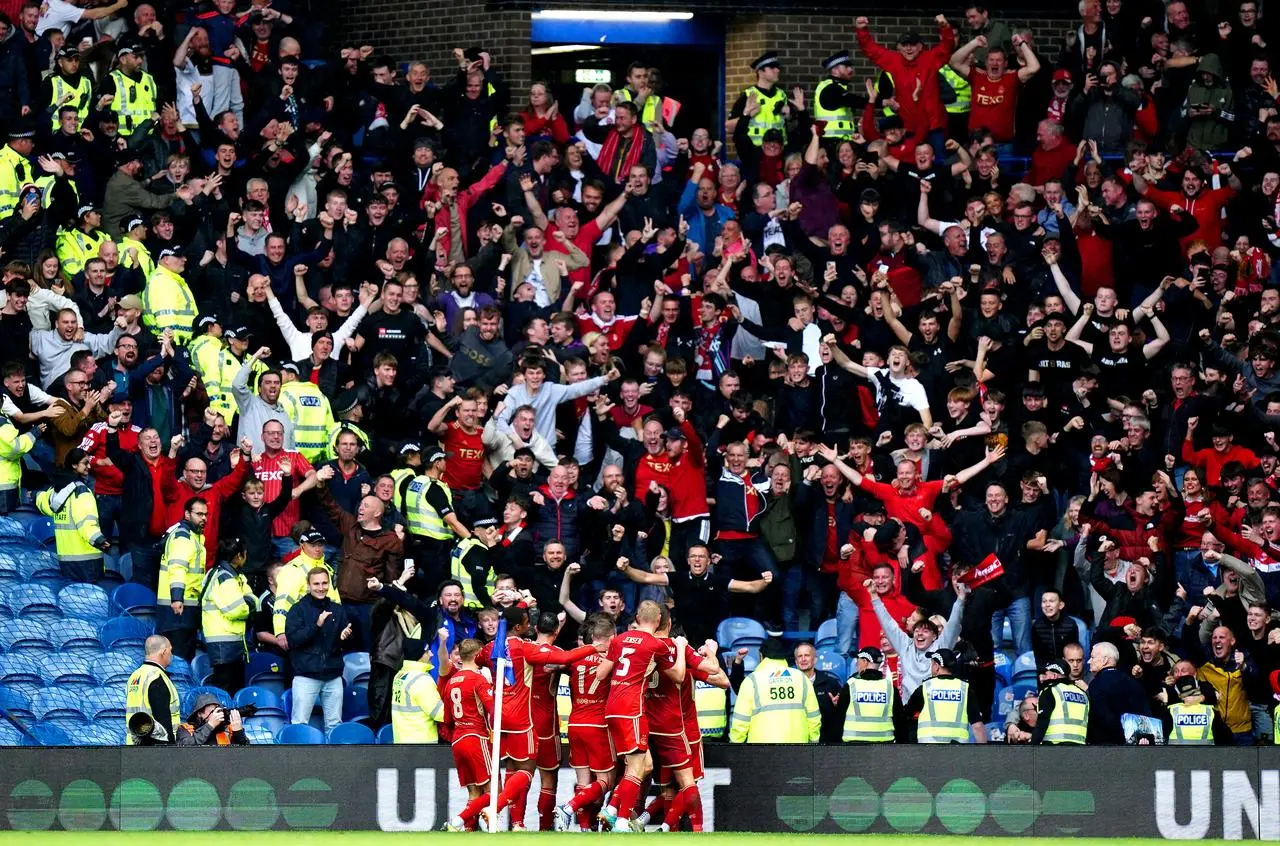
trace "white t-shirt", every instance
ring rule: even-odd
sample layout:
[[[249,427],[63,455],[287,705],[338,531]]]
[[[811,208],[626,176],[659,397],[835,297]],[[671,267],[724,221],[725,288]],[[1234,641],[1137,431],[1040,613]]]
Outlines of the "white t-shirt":
[[[47,406],[54,398],[34,384],[27,383],[27,396],[33,405]],[[7,417],[12,418],[21,411],[12,398],[6,394],[0,394],[0,411]]]
[[[877,408],[882,409],[889,398],[888,389],[890,389],[897,395],[893,397],[899,405],[921,411],[929,409],[928,397],[921,383],[916,378],[894,378],[887,367],[883,368],[869,368],[870,380],[875,388]]]
[[[36,28],[36,36],[42,36],[50,29],[61,29],[65,37],[68,33],[72,25],[79,22],[84,14],[82,9],[63,0],[44,0],[42,7],[43,11],[38,20]]]

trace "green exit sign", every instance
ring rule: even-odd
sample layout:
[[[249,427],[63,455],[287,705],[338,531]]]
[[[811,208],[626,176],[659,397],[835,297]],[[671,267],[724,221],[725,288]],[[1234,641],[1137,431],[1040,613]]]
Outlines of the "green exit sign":
[[[575,71],[575,81],[580,84],[594,85],[595,84],[609,84],[612,80],[612,74],[608,69],[588,68],[577,68]]]

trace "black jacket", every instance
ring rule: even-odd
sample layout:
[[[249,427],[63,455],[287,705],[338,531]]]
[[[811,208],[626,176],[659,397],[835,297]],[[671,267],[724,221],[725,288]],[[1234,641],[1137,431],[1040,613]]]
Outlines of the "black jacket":
[[[150,469],[139,453],[121,449],[118,432],[108,432],[106,438],[106,456],[123,475],[122,500],[130,504],[128,508],[122,508],[118,514],[120,539],[122,543],[141,542],[147,538],[150,515],[155,509]]]
[[[341,633],[352,621],[345,608],[329,599],[317,600],[308,593],[290,609],[286,619],[286,634],[294,675],[325,681],[341,677],[344,667],[343,656],[345,642],[340,637]],[[321,626],[316,625],[322,611],[329,611],[333,615]]]
[[[1031,640],[1037,666],[1044,666],[1047,662],[1062,658],[1064,646],[1073,643],[1079,643],[1079,633],[1074,620],[1062,613],[1057,621],[1051,621],[1041,615],[1033,620],[1031,630]]]
[[[1126,713],[1151,716],[1146,693],[1138,682],[1127,673],[1113,668],[1108,668],[1098,673],[1090,684],[1088,691],[1090,707],[1087,740],[1088,745],[1109,744],[1125,744],[1125,739],[1120,716]]]
[[[228,500],[222,514],[219,530],[220,538],[241,538],[245,543],[247,558],[242,571],[247,575],[265,572],[267,565],[274,557],[272,550],[272,523],[292,501],[292,478],[282,477],[281,490],[275,499],[254,510],[241,495]]]

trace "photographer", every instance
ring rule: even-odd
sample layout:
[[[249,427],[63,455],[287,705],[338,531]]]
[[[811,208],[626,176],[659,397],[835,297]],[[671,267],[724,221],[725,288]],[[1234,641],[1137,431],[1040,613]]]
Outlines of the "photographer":
[[[214,745],[218,746],[237,745],[249,745],[249,740],[243,728],[241,711],[234,709],[228,710],[221,705],[215,696],[208,694],[203,694],[197,698],[193,710],[186,722],[178,726],[176,732],[176,744],[181,746]]]

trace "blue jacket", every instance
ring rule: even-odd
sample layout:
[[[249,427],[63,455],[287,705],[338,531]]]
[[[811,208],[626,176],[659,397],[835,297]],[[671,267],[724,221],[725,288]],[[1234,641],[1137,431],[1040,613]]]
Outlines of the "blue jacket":
[[[717,531],[757,532],[759,519],[767,507],[767,494],[770,486],[769,477],[760,471],[749,476],[752,490],[748,490],[742,479],[725,468],[716,483],[715,493],[716,507],[713,513],[714,527]]]
[[[1105,744],[1124,745],[1125,739],[1120,717],[1126,713],[1151,716],[1149,700],[1140,683],[1126,672],[1113,668],[1109,668],[1098,673],[1088,686],[1089,708],[1087,739],[1089,745]]]
[[[133,404],[132,422],[141,428],[154,427],[167,430],[170,436],[182,433],[184,428],[183,401],[183,391],[195,375],[184,356],[166,357],[155,355],[145,360],[129,373],[129,396]],[[157,421],[152,420],[150,396],[160,389],[168,393],[169,419],[166,426],[157,427]],[[158,386],[147,383],[147,375],[160,365],[168,368]],[[168,443],[164,441],[161,448],[167,451]]]
[[[565,546],[566,562],[580,561],[581,543],[579,524],[580,499],[574,491],[568,491],[562,499],[557,502],[551,495],[548,489],[545,485],[538,489],[544,499],[544,504],[537,507],[537,513],[531,523],[536,556],[540,557],[547,543],[557,539]]]
[[[714,245],[707,240],[704,216],[696,203],[697,184],[691,180],[686,183],[678,204],[678,211],[689,225],[687,240],[699,244],[704,250]],[[714,210],[721,226],[728,220],[735,219],[736,215],[729,207],[717,203]]]
[[[308,593],[289,609],[286,619],[286,636],[294,675],[324,681],[341,677],[344,667],[343,655],[345,643],[340,637],[341,631],[353,621],[343,606],[328,599],[317,600]],[[332,615],[322,627],[317,625],[318,616],[327,609]]]

